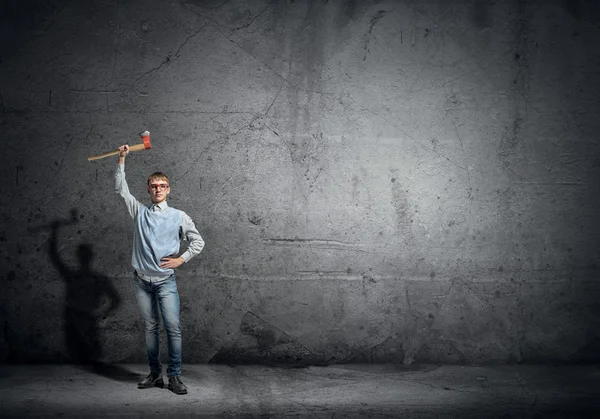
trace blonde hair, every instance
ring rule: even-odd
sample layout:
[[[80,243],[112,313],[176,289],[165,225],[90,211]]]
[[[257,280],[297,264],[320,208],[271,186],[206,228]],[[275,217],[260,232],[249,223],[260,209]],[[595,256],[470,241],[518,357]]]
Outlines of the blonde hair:
[[[151,182],[155,180],[165,180],[167,183],[168,185],[169,181],[168,176],[161,172],[155,172],[148,177],[147,183],[149,186]]]

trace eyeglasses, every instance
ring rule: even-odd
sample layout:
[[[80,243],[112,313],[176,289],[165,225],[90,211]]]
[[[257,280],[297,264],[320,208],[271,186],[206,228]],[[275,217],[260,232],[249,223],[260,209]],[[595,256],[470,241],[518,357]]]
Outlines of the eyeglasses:
[[[170,186],[167,184],[162,183],[164,184],[151,184],[150,183],[149,188],[154,190],[158,189],[163,190],[167,189]]]

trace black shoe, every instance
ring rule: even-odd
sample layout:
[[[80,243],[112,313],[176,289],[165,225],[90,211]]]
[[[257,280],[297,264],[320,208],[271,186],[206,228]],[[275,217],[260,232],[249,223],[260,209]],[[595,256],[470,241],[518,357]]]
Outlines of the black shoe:
[[[178,376],[171,376],[173,377],[169,377],[169,380],[168,389],[172,391],[173,393],[183,395],[183,394],[187,394],[187,388],[183,383],[180,377]]]
[[[140,389],[144,389],[148,388],[157,387],[163,388],[164,386],[164,382],[161,373],[153,372],[151,372],[142,382],[138,383],[138,388]]]

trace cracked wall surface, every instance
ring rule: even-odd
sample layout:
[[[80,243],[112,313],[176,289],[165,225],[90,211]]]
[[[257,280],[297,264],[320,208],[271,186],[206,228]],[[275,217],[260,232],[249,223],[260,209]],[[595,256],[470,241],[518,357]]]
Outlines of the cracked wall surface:
[[[126,168],[131,191],[143,201],[147,174],[160,170],[171,177],[170,204],[189,213],[207,243],[203,253],[178,271],[186,362],[274,362],[324,364],[342,362],[421,362],[462,363],[580,361],[597,360],[600,346],[599,224],[600,124],[600,8],[594,1],[382,1],[328,0],[98,1],[4,1],[0,15],[0,171],[2,178],[0,240],[1,309],[0,356],[1,361],[78,360],[94,353],[109,362],[144,361],[143,336],[131,284],[132,224],[114,186],[115,158],[89,162],[86,158],[138,140],[137,132],[150,130],[153,149],[129,155]]]

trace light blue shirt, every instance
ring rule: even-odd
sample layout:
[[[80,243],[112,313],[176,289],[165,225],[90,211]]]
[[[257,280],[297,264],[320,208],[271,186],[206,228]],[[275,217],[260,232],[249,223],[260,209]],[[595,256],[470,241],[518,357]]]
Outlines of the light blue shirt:
[[[180,250],[180,243],[182,239],[189,241],[188,248],[181,256],[186,263],[193,257],[201,252],[205,244],[192,220],[185,212],[169,207],[166,201],[156,205],[147,206],[138,201],[130,192],[126,181],[124,164],[118,164],[115,176],[115,191],[123,197],[130,215],[135,221],[132,258],[131,262],[138,275],[143,279],[151,281],[163,280],[174,273],[174,269],[165,269],[160,267],[161,259],[165,257],[176,257]]]

